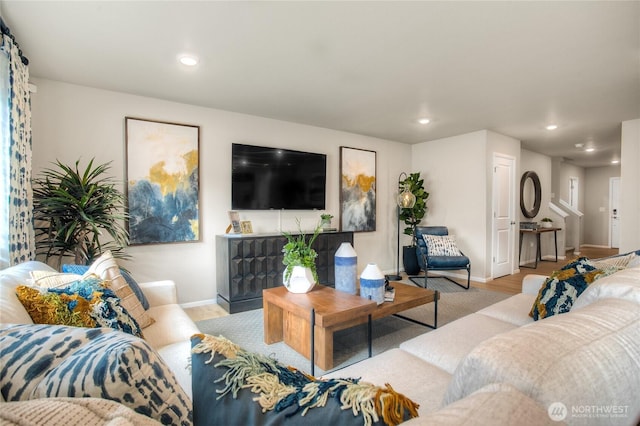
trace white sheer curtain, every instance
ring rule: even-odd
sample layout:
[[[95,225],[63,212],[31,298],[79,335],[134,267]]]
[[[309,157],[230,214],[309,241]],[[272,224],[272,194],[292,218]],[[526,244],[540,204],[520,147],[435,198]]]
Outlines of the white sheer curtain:
[[[28,81],[29,77],[27,62],[4,23],[0,22],[2,29],[2,38],[0,42],[0,55],[3,59],[0,63],[1,78],[0,88],[2,107],[0,107],[2,136],[0,142],[2,146],[2,159],[0,163],[0,200],[2,204],[0,216],[0,269],[35,258],[35,250],[32,205],[31,170],[31,114],[30,97]]]

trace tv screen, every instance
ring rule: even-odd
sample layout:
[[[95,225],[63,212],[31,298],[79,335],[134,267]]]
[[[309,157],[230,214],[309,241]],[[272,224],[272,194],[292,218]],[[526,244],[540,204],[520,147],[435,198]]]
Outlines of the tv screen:
[[[232,210],[257,210],[280,209],[302,210],[325,209],[326,177],[326,155],[322,154],[275,148],[238,144],[232,144]]]

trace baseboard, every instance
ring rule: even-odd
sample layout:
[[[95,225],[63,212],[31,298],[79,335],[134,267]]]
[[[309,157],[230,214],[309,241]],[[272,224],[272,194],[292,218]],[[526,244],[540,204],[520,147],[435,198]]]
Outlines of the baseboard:
[[[206,299],[208,300],[203,300],[194,302],[190,302],[179,305],[183,308],[191,308],[201,306],[209,305],[213,304],[217,304],[217,303],[216,299]]]
[[[451,278],[455,278],[466,282],[467,278],[467,274],[458,273],[446,271],[431,271],[432,274],[434,278],[438,276],[446,276]],[[484,283],[488,282],[491,279],[471,275],[470,280],[475,282]]]
[[[582,244],[581,247],[598,248],[607,249],[611,249],[612,247],[608,245],[604,245],[586,244]]]

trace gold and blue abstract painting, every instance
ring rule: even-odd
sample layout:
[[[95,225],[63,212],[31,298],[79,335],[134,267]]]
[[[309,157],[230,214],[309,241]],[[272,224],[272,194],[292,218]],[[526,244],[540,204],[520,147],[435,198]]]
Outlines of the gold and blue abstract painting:
[[[376,152],[346,147],[341,147],[340,156],[341,179],[340,188],[340,196],[341,214],[340,219],[342,231],[371,232],[376,230]]]
[[[166,243],[191,242],[200,240],[199,227],[199,126],[163,122],[126,117],[125,123],[127,162],[127,193],[129,216],[128,226],[131,245]]]

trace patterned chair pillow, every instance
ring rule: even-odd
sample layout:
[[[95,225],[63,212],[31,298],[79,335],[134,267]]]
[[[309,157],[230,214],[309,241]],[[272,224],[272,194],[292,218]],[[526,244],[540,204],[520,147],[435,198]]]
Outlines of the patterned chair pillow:
[[[428,256],[462,256],[462,254],[458,248],[455,240],[455,236],[451,235],[442,235],[444,236],[437,235],[423,234],[423,238],[428,248]]]
[[[74,282],[67,287],[42,289],[24,286],[17,286],[16,294],[35,324],[66,325],[80,327],[106,327],[142,337],[141,329],[133,317],[121,306],[120,299],[109,289],[104,286],[102,280],[93,274]]]
[[[10,326],[0,331],[0,391],[6,401],[24,401],[38,398],[61,397],[87,397],[102,398],[118,402],[163,424],[192,425],[191,402],[171,371],[153,349],[143,340],[131,335],[104,328],[87,329],[74,327],[30,324]]]

